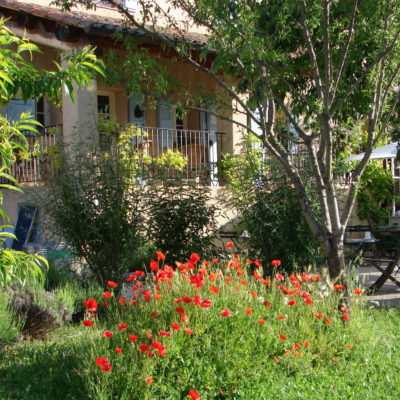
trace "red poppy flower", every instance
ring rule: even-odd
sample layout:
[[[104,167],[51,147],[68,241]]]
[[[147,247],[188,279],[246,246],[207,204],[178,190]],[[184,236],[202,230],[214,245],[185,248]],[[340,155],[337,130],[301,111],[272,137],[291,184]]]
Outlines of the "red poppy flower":
[[[322,280],[322,276],[318,274],[316,275],[315,276],[315,280],[320,281]]]
[[[118,346],[115,350],[116,353],[121,354],[122,354],[123,350],[122,348],[118,348]]]
[[[110,287],[115,288],[119,285],[115,282],[111,281],[107,281],[107,286]]]
[[[204,299],[200,304],[200,306],[204,308],[208,308],[211,307],[212,304],[210,300]]]
[[[152,337],[151,333],[147,332],[145,335],[147,338],[151,338]]]
[[[312,305],[313,303],[312,299],[310,297],[306,297],[304,300],[305,303],[309,305]]]
[[[181,321],[185,323],[187,323],[189,321],[189,317],[187,315],[183,314],[181,314]]]
[[[165,347],[159,342],[155,340],[151,343],[151,347],[155,348],[155,349],[163,351],[164,349],[165,351]]]
[[[131,282],[136,280],[137,279],[137,275],[133,274],[131,274],[126,280],[127,282]]]
[[[131,334],[127,337],[132,341],[136,342],[138,341],[138,337],[136,335],[132,334]]]
[[[193,332],[190,328],[185,328],[184,330],[186,334],[190,335],[194,333]]]
[[[231,282],[235,279],[232,277],[226,276],[225,278],[227,282]]]
[[[118,299],[118,303],[121,305],[125,305],[126,303],[126,299],[125,297],[121,297]]]
[[[200,262],[200,258],[198,254],[196,253],[192,253],[189,259],[191,263],[192,262],[194,264],[196,264],[199,260]]]
[[[310,345],[310,343],[306,341],[303,341],[302,343],[304,347],[309,347]]]
[[[248,285],[248,282],[244,280],[240,279],[239,282],[241,284],[245,286]]]
[[[263,305],[267,307],[271,307],[271,303],[267,301],[265,301],[264,300]]]
[[[272,260],[271,263],[272,266],[279,266],[281,265],[281,261],[279,260]]]
[[[250,296],[254,298],[258,296],[257,295],[254,291],[250,290],[249,292]]]
[[[158,334],[159,336],[170,337],[172,334],[172,332],[166,331],[159,331]]]
[[[252,309],[248,308],[245,309],[246,314],[251,315],[253,313]]]
[[[279,334],[280,339],[284,341],[287,339],[285,335],[281,334]]]
[[[356,288],[355,287],[354,292],[356,295],[362,295],[363,294],[363,290]]]
[[[324,318],[324,314],[320,313],[317,313],[316,316],[318,319],[323,319]]]
[[[158,271],[159,267],[158,262],[154,260],[150,260],[150,269],[153,271]]]
[[[106,290],[103,294],[103,297],[106,298],[112,298],[113,296],[113,294],[111,292],[107,291]]]
[[[349,318],[348,314],[343,314],[341,318],[345,321],[349,320]]]
[[[113,335],[113,333],[109,331],[106,331],[102,332],[102,335],[108,338],[111,338]]]
[[[212,261],[214,264],[218,264],[219,263],[219,259],[217,258],[213,258]]]
[[[291,299],[293,300],[288,301],[288,305],[290,306],[295,305],[297,301],[295,299]]]
[[[341,307],[341,311],[345,313],[349,312],[351,310],[347,307]]]
[[[285,316],[281,315],[277,315],[277,319],[281,319],[281,320],[285,319]]]
[[[305,291],[306,292],[301,292],[301,297],[306,298],[311,296],[311,294],[309,292]]]
[[[262,267],[262,265],[259,260],[260,259],[256,259],[254,262],[254,264],[258,267]]]
[[[229,309],[225,309],[221,311],[221,316],[225,317],[229,317],[233,314],[232,313]]]
[[[182,301],[186,303],[187,304],[191,303],[192,301],[192,299],[186,296],[183,298],[182,297]]]
[[[283,281],[284,280],[284,276],[281,274],[276,274],[274,278],[279,281]]]
[[[162,251],[156,251],[157,258],[160,262],[160,260],[165,260],[166,258],[166,257],[163,253]]]
[[[94,312],[96,311],[98,306],[97,302],[93,299],[89,299],[84,302],[84,305],[89,312]]]
[[[258,319],[258,322],[261,324],[265,324],[266,322],[266,320],[262,319]]]
[[[172,329],[175,330],[179,330],[180,328],[180,324],[176,323],[172,323],[171,326]]]
[[[184,313],[184,309],[181,307],[177,307],[175,310],[176,312],[181,314]]]
[[[93,326],[93,321],[88,320],[84,320],[83,323],[83,325],[88,326]]]
[[[348,344],[347,346],[351,351],[354,347],[353,344]]]
[[[151,311],[150,317],[153,318],[159,318],[160,316],[160,314],[156,311],[152,312]]]
[[[270,279],[264,279],[262,282],[264,285],[269,286],[271,285],[271,283]]]
[[[345,288],[346,287],[342,284],[336,284],[335,286],[334,284],[334,289],[337,290],[341,290]]]
[[[139,346],[139,351],[143,353],[147,352],[148,350],[149,352],[149,346],[146,344],[142,344],[140,345]]]
[[[331,325],[332,319],[328,317],[326,319],[326,323],[329,327]]]
[[[108,307],[110,304],[107,302],[102,302],[101,305],[105,307]]]
[[[127,329],[128,325],[125,323],[119,323],[118,326],[118,330],[122,331]]]
[[[197,391],[196,391],[192,389],[191,389],[188,394],[192,399],[193,400],[200,400],[200,396]]]
[[[300,348],[300,344],[298,343],[294,343],[293,348],[292,346],[292,350],[298,350]]]
[[[229,241],[226,243],[226,247],[229,249],[231,249],[234,245],[235,244],[231,241]]]
[[[108,364],[101,367],[102,372],[103,371],[107,372],[111,371],[112,367],[112,366]]]
[[[210,289],[210,292],[214,294],[218,294],[219,293],[219,289],[215,286],[210,286],[209,291]]]
[[[98,357],[96,360],[96,365],[101,367],[102,366],[109,364],[109,362],[108,358],[104,358]]]
[[[146,383],[150,384],[150,385],[154,383],[154,381],[152,377],[147,377],[144,379]]]

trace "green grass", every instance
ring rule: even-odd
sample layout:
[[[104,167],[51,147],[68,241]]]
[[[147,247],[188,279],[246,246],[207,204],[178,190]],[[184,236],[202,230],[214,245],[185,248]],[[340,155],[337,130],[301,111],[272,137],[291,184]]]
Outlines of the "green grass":
[[[133,400],[188,399],[189,389],[196,389],[203,399],[261,399],[317,399],[400,399],[400,309],[383,310],[365,309],[363,296],[353,296],[349,321],[343,321],[337,307],[339,293],[326,281],[298,282],[298,293],[283,293],[279,285],[264,286],[256,279],[240,274],[242,268],[227,268],[221,265],[224,275],[211,282],[209,273],[204,276],[204,285],[196,289],[177,271],[171,283],[158,282],[161,299],[139,300],[136,305],[120,305],[117,298],[110,299],[111,307],[99,307],[98,317],[90,317],[95,324],[91,327],[71,325],[54,332],[47,342],[22,342],[11,344],[0,350],[0,400],[56,400],[60,399]],[[139,344],[150,344],[154,339],[165,345],[166,357],[159,356],[154,348],[154,358],[139,351]],[[192,300],[197,295],[211,301],[211,307],[204,308],[194,304],[178,303],[173,301],[188,295]],[[96,363],[97,357],[108,357],[112,371],[104,372]],[[181,305],[190,319],[187,324],[180,322],[180,314],[174,310]],[[308,306],[300,294],[307,290],[311,293],[313,304]],[[173,322],[182,324],[180,330],[173,332],[170,327]],[[222,309],[231,309],[231,317],[221,317]],[[139,337],[139,342],[129,341],[128,335],[133,333]],[[101,333],[106,330],[113,331],[113,338],[106,338]],[[286,278],[283,284],[292,291],[295,286]],[[171,337],[159,336],[158,331],[171,331]],[[128,324],[127,330],[117,330],[120,322]],[[188,335],[183,330],[184,326],[193,329],[193,334]],[[210,285],[219,287],[219,293],[211,293]],[[101,290],[95,298],[99,304],[103,301]],[[145,383],[145,377],[153,377],[154,384]],[[117,354],[114,350],[117,346],[123,348],[123,354]],[[159,313],[158,319],[149,317],[154,310]],[[286,303],[292,298],[298,302],[291,306]],[[288,340],[280,340],[279,333],[284,333]],[[299,342],[299,355],[292,349]],[[265,299],[271,303],[271,307],[263,306]],[[227,275],[234,278],[233,282],[226,282]],[[116,296],[119,290],[107,288]],[[266,319],[266,324],[257,323],[260,318]],[[309,347],[302,346],[305,339],[310,343]],[[275,318],[279,314],[286,316],[283,320]],[[252,314],[246,314],[246,308],[252,308]],[[327,316],[333,320],[330,325],[326,323]],[[239,284],[245,278],[248,285]],[[324,314],[324,318],[317,318],[318,313]],[[146,333],[151,333],[152,338],[146,338]]]
[[[390,399],[397,400],[400,396],[400,309],[390,310],[368,310],[365,314],[365,339],[360,343],[354,343],[354,347],[352,360],[344,362],[329,362],[310,367],[292,369],[278,363],[253,369],[259,373],[257,377],[241,377],[253,382],[254,389],[248,388],[245,397],[239,397],[240,393],[227,391],[213,398],[226,399],[244,398],[249,399],[308,399],[312,400],[327,399],[372,399]],[[87,340],[80,327],[72,327],[58,331],[49,342],[27,342],[17,343],[4,348],[0,352],[0,400],[55,400],[59,399],[82,400],[99,398],[87,390],[88,381],[90,377],[82,361],[82,356],[87,356]],[[134,388],[130,388],[132,400],[138,399],[134,394]]]

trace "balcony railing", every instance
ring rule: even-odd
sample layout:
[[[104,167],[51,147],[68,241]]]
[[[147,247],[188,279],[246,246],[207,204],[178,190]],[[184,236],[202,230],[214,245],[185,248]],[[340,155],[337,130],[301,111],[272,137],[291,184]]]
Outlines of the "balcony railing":
[[[179,176],[184,179],[193,180],[197,180],[212,186],[218,186],[218,163],[221,159],[221,155],[223,147],[224,133],[220,132],[158,128],[144,127],[138,131],[139,134],[132,137],[132,145],[133,149],[140,151],[145,155],[155,158],[162,157],[167,151],[180,152],[186,159],[186,165],[182,171],[178,172],[172,169],[165,171],[168,176]]]
[[[17,154],[17,160],[12,166],[11,175],[16,179],[18,183],[30,183],[44,181],[44,171],[54,171],[55,167],[55,161],[54,156],[57,151],[57,139],[61,133],[62,126],[60,125],[43,128],[39,134],[34,134],[26,135],[27,147],[31,155],[28,159],[22,158]],[[0,183],[10,183],[7,179],[1,178]],[[21,142],[18,138],[15,140]]]
[[[224,139],[224,133],[211,131],[186,130],[144,127],[137,130],[130,140],[133,151],[140,152],[143,156],[149,156],[156,160],[168,151],[180,152],[186,159],[186,164],[181,172],[173,168],[166,168],[162,171],[165,177],[194,180],[207,185],[218,186],[218,163],[221,159]],[[27,159],[17,159],[12,168],[11,174],[16,178],[19,183],[31,183],[44,181],[48,175],[56,170],[54,157],[57,153],[59,136],[54,134],[55,130],[61,133],[62,125],[45,128],[40,135],[32,135],[26,136],[31,157]],[[143,181],[160,173],[156,169],[143,162]],[[109,136],[109,145],[113,146],[116,142]],[[10,183],[3,179],[0,183]]]

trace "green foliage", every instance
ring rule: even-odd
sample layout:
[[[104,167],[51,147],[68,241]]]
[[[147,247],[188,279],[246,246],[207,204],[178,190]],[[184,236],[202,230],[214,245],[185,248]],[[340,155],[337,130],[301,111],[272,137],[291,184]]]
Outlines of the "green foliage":
[[[292,270],[299,266],[320,264],[322,261],[317,244],[304,218],[296,192],[282,171],[280,166],[270,156],[263,160],[263,150],[247,140],[241,155],[227,155],[222,162],[222,166],[230,195],[222,200],[236,208],[242,217],[240,228],[247,231],[250,237],[245,241],[251,252],[257,254],[266,266],[273,259],[282,260],[286,270]]]
[[[20,39],[4,26],[4,20],[0,19],[0,102],[5,103],[18,96],[24,100],[34,97],[46,95],[55,100],[59,98],[63,83],[73,101],[73,94],[72,86],[74,82],[80,87],[90,83],[97,73],[103,74],[101,62],[97,61],[93,49],[86,48],[65,58],[68,69],[63,69],[56,63],[58,68],[56,72],[39,69],[25,56],[28,52],[32,59],[33,54],[40,52],[38,47],[24,38]],[[1,158],[0,177],[8,179],[13,185],[0,184],[0,189],[19,190],[16,186],[17,182],[10,174],[11,168],[17,157],[22,158],[29,158],[26,139],[23,133],[25,129],[37,134],[36,126],[41,125],[32,119],[31,115],[21,114],[21,120],[10,123],[4,116],[0,116],[0,154]],[[47,262],[43,257],[29,255],[16,251],[3,249],[2,246],[6,237],[16,237],[12,234],[0,232],[0,286],[9,284],[16,281],[23,284],[30,280],[43,279],[44,271],[47,267]],[[1,217],[7,220],[8,216],[0,209]],[[3,200],[3,194],[0,192],[0,207]],[[7,227],[3,225],[1,229]]]
[[[387,224],[392,207],[392,203],[395,199],[394,186],[394,182],[392,176],[391,171],[385,170],[379,161],[371,161],[366,167],[365,171],[361,179],[359,191],[357,195],[358,207],[358,217],[361,219],[367,220],[370,225],[374,226]]]
[[[136,171],[131,169],[118,155],[103,153],[99,151],[89,152],[84,149],[85,145],[81,144],[81,151],[72,155],[64,154],[60,173],[51,182],[49,191],[40,201],[44,208],[55,224],[57,233],[64,238],[75,254],[86,261],[92,273],[99,279],[120,279],[123,272],[138,267],[137,262],[143,259],[143,250],[146,227],[146,195],[144,186],[133,184],[137,176]],[[136,254],[140,254],[140,260],[136,259]]]
[[[292,271],[300,266],[321,264],[322,260],[317,244],[302,214],[296,193],[285,180],[273,189],[266,185],[255,192],[255,200],[253,204],[242,205],[243,225],[250,235],[248,241],[251,251],[257,252],[265,266],[273,259],[282,260],[286,270]]]
[[[186,184],[179,181],[166,181],[162,186],[158,186],[149,189],[149,221],[150,235],[156,248],[166,253],[168,262],[172,264],[175,260],[184,262],[192,252],[208,256],[213,248],[212,241],[212,234],[215,230],[215,222],[217,207],[210,203],[209,190],[205,187],[194,184]]]
[[[10,308],[9,299],[9,293],[5,288],[0,288],[0,347],[6,343],[12,342],[19,336],[22,330],[23,326],[23,321],[16,316],[14,311]]]

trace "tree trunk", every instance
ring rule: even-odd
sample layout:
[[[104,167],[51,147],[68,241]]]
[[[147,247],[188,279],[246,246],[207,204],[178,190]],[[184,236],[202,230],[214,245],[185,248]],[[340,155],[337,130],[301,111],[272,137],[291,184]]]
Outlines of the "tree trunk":
[[[325,240],[321,247],[324,255],[327,262],[329,275],[330,279],[334,282],[340,281],[344,283],[345,276],[345,263],[344,248],[343,239],[336,239],[332,238]]]

